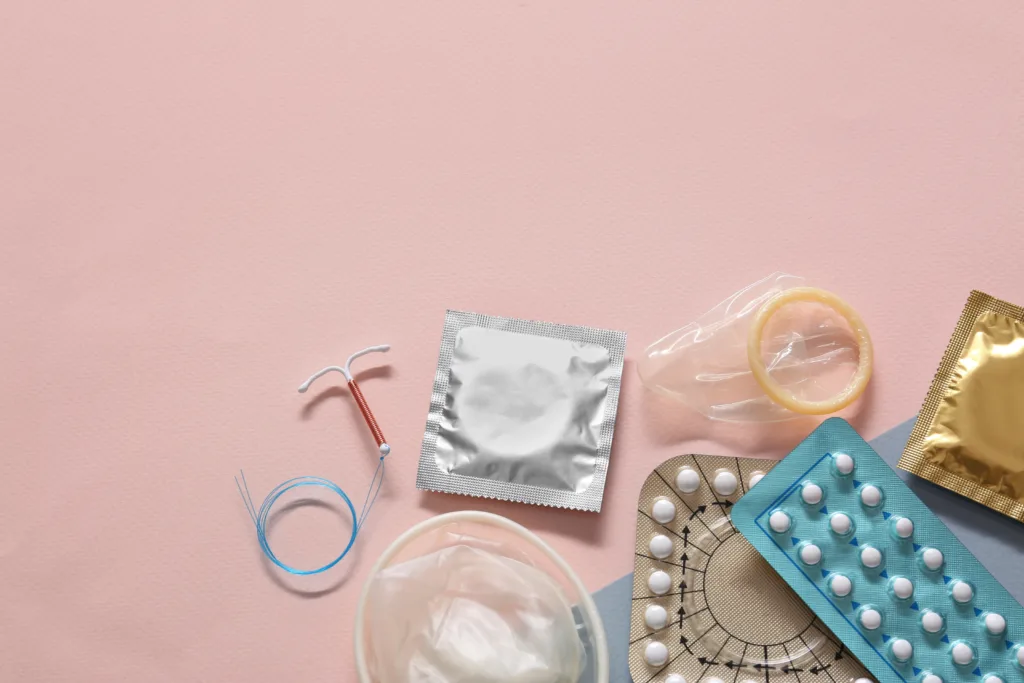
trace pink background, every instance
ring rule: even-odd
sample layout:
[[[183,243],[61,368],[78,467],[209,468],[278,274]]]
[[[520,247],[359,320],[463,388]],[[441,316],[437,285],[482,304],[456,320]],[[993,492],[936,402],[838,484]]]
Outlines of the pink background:
[[[760,434],[718,428],[650,398],[627,364],[604,512],[593,516],[416,492],[413,485],[445,307],[623,329],[630,333],[627,358],[745,284],[778,269],[801,274],[849,299],[872,327],[878,373],[856,423],[868,438],[914,415],[971,287],[1024,304],[1024,11],[1020,2],[697,3],[684,0],[517,2],[248,2],[221,0],[56,2],[10,2],[0,13],[0,352],[3,497],[0,501],[0,679],[15,681],[353,681],[351,634],[357,593],[375,556],[406,527],[437,512],[476,507],[500,512],[536,530],[569,559],[592,590],[630,571],[636,492],[652,466],[685,451],[782,455],[808,426]],[[308,374],[366,344],[392,343],[389,370],[366,373],[363,388],[394,448],[388,483],[356,552],[332,575],[301,582],[266,570],[231,476],[244,466],[257,499],[290,475],[315,474],[334,479],[360,500],[376,462],[349,395],[325,382],[303,397],[294,390]],[[337,546],[338,519],[307,507],[282,520],[277,547],[295,563],[325,562]]]

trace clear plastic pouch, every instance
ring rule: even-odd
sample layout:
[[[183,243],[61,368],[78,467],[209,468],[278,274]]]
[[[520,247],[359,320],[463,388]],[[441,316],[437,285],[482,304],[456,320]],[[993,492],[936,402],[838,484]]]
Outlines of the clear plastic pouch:
[[[800,415],[772,401],[754,378],[747,355],[748,336],[753,318],[766,302],[787,289],[806,286],[804,278],[783,273],[775,273],[738,291],[695,321],[670,333],[649,346],[638,363],[638,371],[645,386],[681,401],[711,419],[736,422],[778,422],[796,418]],[[840,392],[857,370],[859,356],[857,340],[845,319],[835,311],[821,304],[795,303],[783,307],[772,317],[765,328],[761,350],[768,372],[777,383],[797,397],[806,400],[821,400]]]
[[[519,537],[477,524],[476,529],[488,531],[488,537],[469,535],[465,526],[446,526],[420,538],[416,544],[370,579],[365,616],[369,666],[374,682],[393,683],[578,683],[587,661],[578,619],[566,591],[555,578],[556,568],[536,564]]]

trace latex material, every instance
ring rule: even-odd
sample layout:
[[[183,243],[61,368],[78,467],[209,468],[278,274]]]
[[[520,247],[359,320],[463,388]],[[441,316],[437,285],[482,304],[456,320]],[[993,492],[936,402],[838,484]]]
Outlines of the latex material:
[[[873,366],[873,351],[870,336],[865,325],[858,314],[844,301],[836,295],[817,288],[799,287],[778,293],[762,306],[755,315],[748,336],[748,361],[755,379],[767,396],[776,403],[796,413],[812,415],[822,415],[836,412],[846,407],[862,395],[871,377]],[[834,310],[844,318],[855,336],[858,347],[858,361],[857,370],[847,386],[832,398],[816,401],[802,399],[779,383],[770,373],[762,355],[764,330],[768,322],[782,307],[797,302],[811,302],[823,304]]]
[[[592,600],[571,569],[542,541],[521,526],[494,514],[462,511],[432,518],[407,531],[387,549],[375,566],[360,598],[356,632],[356,663],[362,683],[468,683],[472,681],[518,681],[534,683],[608,683],[607,651],[603,628]]]
[[[769,398],[758,383],[748,359],[748,339],[752,321],[765,304],[779,294],[806,285],[804,278],[782,273],[775,273],[738,291],[695,321],[670,333],[649,346],[638,361],[638,372],[646,387],[680,401],[711,419],[738,422],[776,422],[798,418],[799,414]],[[811,400],[829,397],[836,393],[830,381],[838,376],[840,388],[858,367],[858,344],[843,320],[827,309],[808,304],[797,304],[786,308],[766,327],[761,351],[763,363],[771,378],[793,395]]]

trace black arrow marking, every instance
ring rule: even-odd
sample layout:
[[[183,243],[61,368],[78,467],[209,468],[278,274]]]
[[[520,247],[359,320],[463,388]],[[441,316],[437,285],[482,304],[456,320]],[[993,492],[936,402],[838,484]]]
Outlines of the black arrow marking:
[[[788,665],[783,665],[780,669],[783,673],[798,672],[802,672],[806,670],[796,667],[792,667]]]
[[[834,660],[838,661],[842,659],[844,654],[844,646],[840,644],[840,649],[835,653]]]
[[[714,505],[722,507],[720,508],[726,509],[732,506],[733,502],[727,500],[723,502],[721,501],[717,501],[711,504]]]
[[[692,655],[693,653],[688,644],[688,640],[685,636],[681,636],[680,642],[684,647],[687,652]]]
[[[705,512],[707,508],[707,505],[700,505],[694,510],[692,512],[689,520],[693,520],[697,515]]]
[[[717,665],[720,663],[711,659],[704,657],[698,657],[698,661],[703,665],[711,666],[712,665]]]
[[[819,666],[818,665],[811,667],[810,672],[816,675],[823,672],[827,671],[831,666],[831,664],[827,665],[823,665]]]
[[[688,538],[690,531],[688,526],[685,526],[683,530],[683,535],[684,547],[688,546]]]
[[[735,663],[731,661],[727,661],[724,665],[730,669],[737,665]]]

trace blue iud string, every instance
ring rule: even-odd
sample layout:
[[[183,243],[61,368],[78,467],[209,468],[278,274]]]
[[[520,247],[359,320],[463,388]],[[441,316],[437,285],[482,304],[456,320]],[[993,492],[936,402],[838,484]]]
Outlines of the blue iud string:
[[[385,474],[385,460],[391,451],[358,385],[351,375],[351,364],[354,359],[371,352],[387,352],[391,346],[381,345],[364,349],[350,356],[344,366],[329,366],[316,373],[299,387],[300,394],[306,392],[314,380],[334,370],[343,374],[360,411],[378,446],[379,460],[358,517],[351,499],[338,485],[324,478],[312,476],[303,476],[290,479],[280,484],[269,492],[257,511],[245,479],[244,472],[240,471],[241,481],[235,476],[236,485],[256,529],[257,539],[264,554],[277,566],[294,575],[313,575],[329,570],[340,562],[352,549],[359,533],[376,501],[383,483]],[[352,532],[345,547],[337,557],[319,568],[308,570],[294,568],[281,561],[272,550],[267,539],[267,527],[271,509],[280,497],[290,490],[311,486],[325,488],[337,494],[347,507],[353,522]]]

